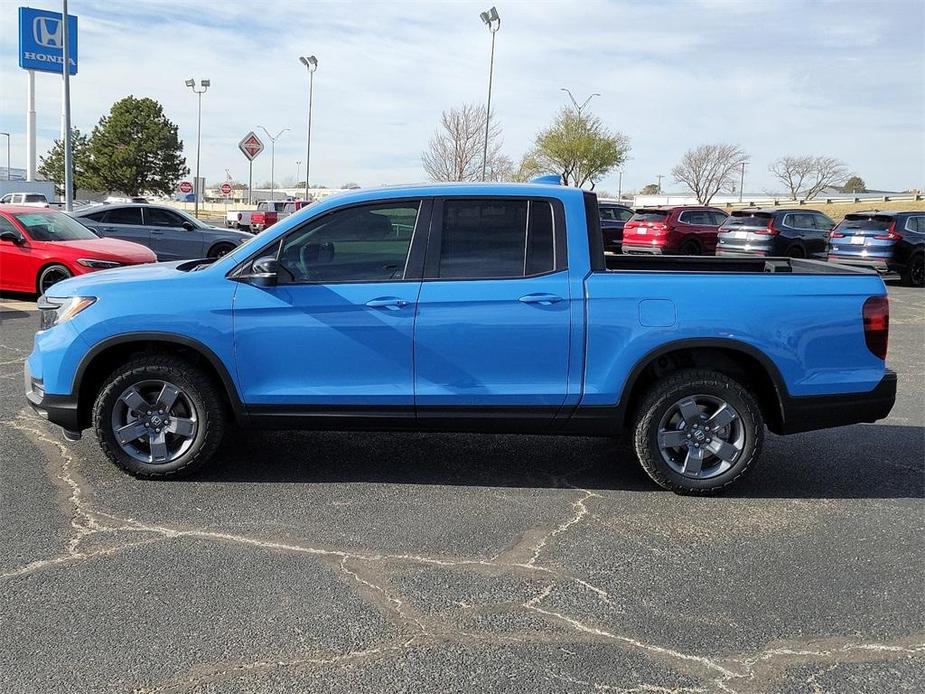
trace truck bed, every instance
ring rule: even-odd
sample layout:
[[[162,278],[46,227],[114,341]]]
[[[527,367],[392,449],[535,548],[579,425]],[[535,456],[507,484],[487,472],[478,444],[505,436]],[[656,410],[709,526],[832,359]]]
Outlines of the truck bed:
[[[873,270],[859,267],[850,267],[822,261],[790,258],[764,257],[744,258],[700,256],[616,255],[605,255],[605,264],[607,271],[614,272],[639,271],[646,272],[730,273],[735,274],[784,273],[806,275],[843,275],[876,274]]]

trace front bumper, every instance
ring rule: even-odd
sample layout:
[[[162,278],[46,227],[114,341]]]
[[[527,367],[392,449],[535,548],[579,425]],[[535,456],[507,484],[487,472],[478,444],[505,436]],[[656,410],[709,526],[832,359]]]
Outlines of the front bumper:
[[[45,393],[42,381],[32,376],[27,362],[24,366],[24,380],[25,396],[28,403],[37,414],[52,423],[62,427],[69,438],[79,438],[81,429],[79,421],[78,404],[76,396],[70,395],[52,395]]]
[[[789,434],[861,423],[872,423],[888,416],[895,403],[897,387],[897,374],[887,368],[885,375],[874,389],[869,392],[822,396],[785,397],[782,402],[782,429],[774,433]]]

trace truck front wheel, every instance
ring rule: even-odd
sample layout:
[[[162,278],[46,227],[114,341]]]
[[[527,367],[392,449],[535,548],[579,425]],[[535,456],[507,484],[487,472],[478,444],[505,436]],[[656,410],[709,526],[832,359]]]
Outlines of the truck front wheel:
[[[160,478],[185,476],[199,469],[213,457],[221,442],[226,420],[223,396],[214,380],[190,362],[168,354],[148,353],[140,356],[116,368],[104,382],[93,406],[93,423],[97,439],[103,451],[111,461],[132,475],[144,478]]]
[[[634,445],[640,461],[647,474],[658,484],[677,493],[709,494],[717,492],[739,480],[753,467],[760,454],[764,439],[764,422],[759,405],[746,388],[732,378],[716,371],[685,368],[653,384],[643,397],[634,421]]]

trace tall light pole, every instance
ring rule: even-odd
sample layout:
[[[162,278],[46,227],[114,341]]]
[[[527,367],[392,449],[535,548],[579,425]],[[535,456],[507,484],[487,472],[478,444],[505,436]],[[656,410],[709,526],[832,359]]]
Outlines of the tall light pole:
[[[260,127],[271,141],[271,192],[270,199],[275,201],[275,145],[277,140],[286,132],[290,130],[289,128],[285,128],[279,131],[275,136],[271,135],[264,126],[260,125],[257,127]]]
[[[561,90],[567,93],[575,108],[579,119],[581,119],[582,111],[595,96],[602,96],[598,93],[594,93],[589,96],[580,106],[570,90],[566,88],[561,88]]]
[[[65,210],[69,212],[73,210],[73,172],[71,131],[70,96],[70,83],[69,28],[67,0],[62,1],[62,20],[61,24],[62,30],[63,68],[62,73],[63,79],[62,84],[63,88],[62,97],[63,104],[64,126],[63,142],[64,146],[64,177],[65,199]]]
[[[211,84],[209,79],[201,79],[197,88],[195,79],[191,78],[186,80],[185,84],[193,90],[198,96],[197,142],[196,163],[194,186],[195,193],[194,208],[194,214],[198,219],[199,204],[201,195],[200,180],[201,129],[201,116],[202,94],[205,93]]]
[[[301,163],[300,159],[296,161],[297,167],[297,172],[295,182],[296,180],[296,185],[298,185],[298,181],[301,164]]]
[[[0,132],[0,135],[6,136],[7,140],[7,181],[11,180],[10,157],[10,141],[11,137],[10,133],[6,132]]]
[[[658,175],[657,176],[657,194],[660,195],[662,194],[661,181],[664,176],[664,175],[660,174]]]
[[[487,154],[491,114],[491,100],[493,73],[493,67],[495,44],[495,35],[500,27],[501,20],[496,8],[492,7],[490,10],[480,13],[480,17],[483,22],[488,28],[491,34],[491,52],[487,102],[484,144],[483,148],[482,181],[486,181],[487,158]]]
[[[618,196],[618,200],[622,200],[622,186],[623,170],[622,166],[619,170]]]
[[[310,148],[311,140],[312,105],[313,95],[313,75],[317,68],[318,62],[316,57],[313,55],[308,57],[300,56],[299,61],[307,68],[309,75],[309,91],[308,114],[307,130],[306,163],[305,200],[309,199]]]

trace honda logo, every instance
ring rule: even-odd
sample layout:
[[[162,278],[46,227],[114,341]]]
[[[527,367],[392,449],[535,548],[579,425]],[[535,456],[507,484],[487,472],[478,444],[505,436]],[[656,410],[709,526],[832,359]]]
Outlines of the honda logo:
[[[63,48],[63,30],[62,21],[55,18],[43,16],[39,16],[34,18],[33,27],[33,36],[35,41],[39,46],[51,48]]]

